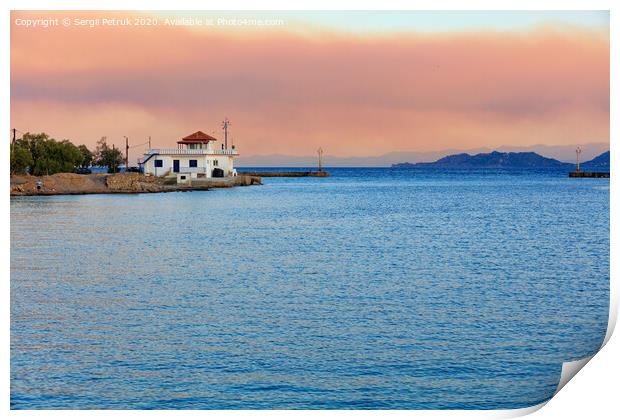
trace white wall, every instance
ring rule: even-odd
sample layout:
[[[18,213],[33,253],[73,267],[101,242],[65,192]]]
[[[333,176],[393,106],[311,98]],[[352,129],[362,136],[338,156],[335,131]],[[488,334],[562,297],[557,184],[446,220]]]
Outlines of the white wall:
[[[195,171],[197,168],[189,168],[189,160],[197,160],[198,170],[201,173],[206,170],[207,177],[211,177],[213,168],[220,168],[224,170],[225,176],[230,176],[234,168],[234,160],[232,156],[222,155],[204,155],[188,156],[156,155],[149,159],[144,166],[144,174],[152,174],[156,176],[163,176],[167,174],[173,177],[173,160],[179,160],[180,168],[180,172],[188,172]],[[155,168],[155,160],[163,160],[163,167]]]
[[[232,156],[220,156],[217,158],[218,162],[218,167],[224,170],[224,175],[227,176],[231,176],[234,168],[234,160]]]

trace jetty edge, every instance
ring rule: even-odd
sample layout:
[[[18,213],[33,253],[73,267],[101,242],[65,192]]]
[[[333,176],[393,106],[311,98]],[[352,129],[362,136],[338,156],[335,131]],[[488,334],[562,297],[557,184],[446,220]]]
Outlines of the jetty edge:
[[[569,172],[569,177],[572,178],[610,178],[610,172],[603,172],[583,171],[571,171],[573,172]]]
[[[257,177],[322,177],[328,177],[331,175],[326,171],[320,170],[318,171],[239,171],[238,175],[252,176]]]
[[[242,175],[232,177],[199,179],[183,184],[178,184],[173,180],[136,173],[94,174],[57,173],[52,175],[41,176],[23,175],[12,175],[10,181],[10,196],[60,195],[103,194],[122,194],[155,193],[183,191],[202,191],[217,188],[228,188],[240,186],[262,185],[261,177]]]

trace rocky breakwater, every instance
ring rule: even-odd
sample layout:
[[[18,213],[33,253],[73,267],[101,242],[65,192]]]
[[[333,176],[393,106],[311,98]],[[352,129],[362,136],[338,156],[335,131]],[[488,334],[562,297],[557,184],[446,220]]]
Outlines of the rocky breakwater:
[[[106,176],[105,183],[109,191],[110,192],[127,193],[150,192],[160,192],[165,190],[164,186],[160,178],[152,177],[148,177],[138,173],[123,173],[121,174],[117,174]]]
[[[328,177],[329,173],[325,171],[246,171],[242,172],[239,172],[239,175],[251,176],[262,177]]]
[[[47,176],[15,175],[11,177],[11,187],[10,194],[17,196],[39,195],[86,194],[125,193],[156,192],[164,191],[161,180],[157,178],[149,177],[134,173],[113,174],[97,174],[81,175],[73,173],[59,173]]]
[[[195,181],[189,184],[176,184],[176,180],[172,179],[168,180],[159,177],[147,176],[137,173],[105,174],[96,174],[82,175],[71,173],[60,173],[47,176],[15,175],[11,176],[10,195],[15,196],[48,195],[103,194],[124,193],[149,193],[183,191],[207,190],[213,188],[226,188],[238,186],[261,185],[261,178],[254,176],[239,176],[227,178],[207,178]]]

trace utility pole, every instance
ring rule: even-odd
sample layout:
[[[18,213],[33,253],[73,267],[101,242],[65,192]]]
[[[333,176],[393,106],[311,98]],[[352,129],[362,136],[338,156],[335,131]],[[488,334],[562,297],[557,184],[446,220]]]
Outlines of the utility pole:
[[[13,156],[12,154],[16,137],[16,130],[14,127],[12,130],[12,137],[10,149],[10,158],[12,161]],[[11,169],[10,173],[13,174],[12,166],[12,162],[10,162],[10,165]]]
[[[225,144],[224,142],[225,147],[223,148],[228,149],[227,145],[228,129],[229,125],[231,125],[231,124],[227,117],[226,117],[222,124],[222,128],[224,129],[225,139]]]
[[[320,146],[318,150],[317,149],[318,157],[318,169],[320,173],[322,170],[322,162],[323,150]]]
[[[13,155],[12,155],[14,147],[14,145],[16,138],[16,130],[14,127],[12,130],[12,137],[10,149],[10,159],[12,159]]]
[[[150,151],[151,148],[151,136],[149,136],[148,139],[148,147]]]
[[[112,155],[111,153],[112,161],[112,173],[116,173],[116,167],[115,150],[115,146],[113,142],[112,149]]]
[[[127,136],[123,136],[125,137],[125,152],[126,150],[125,157],[125,172],[129,171],[128,170],[128,150],[129,152],[128,138]]]
[[[577,160],[577,172],[580,172],[580,154],[582,153],[582,149],[578,146],[576,150]]]

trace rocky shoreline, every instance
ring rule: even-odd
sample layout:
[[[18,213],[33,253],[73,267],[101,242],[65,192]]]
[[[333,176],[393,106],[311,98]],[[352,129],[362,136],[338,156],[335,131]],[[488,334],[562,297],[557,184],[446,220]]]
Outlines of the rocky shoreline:
[[[193,191],[208,190],[214,188],[229,188],[239,186],[261,185],[261,178],[256,176],[242,175],[234,177],[201,179],[193,180],[191,185],[171,183],[166,179],[134,173],[106,174],[95,174],[81,175],[73,173],[60,173],[48,176],[12,175],[10,181],[10,196],[58,195],[101,194],[116,194],[155,193],[182,191]]]

